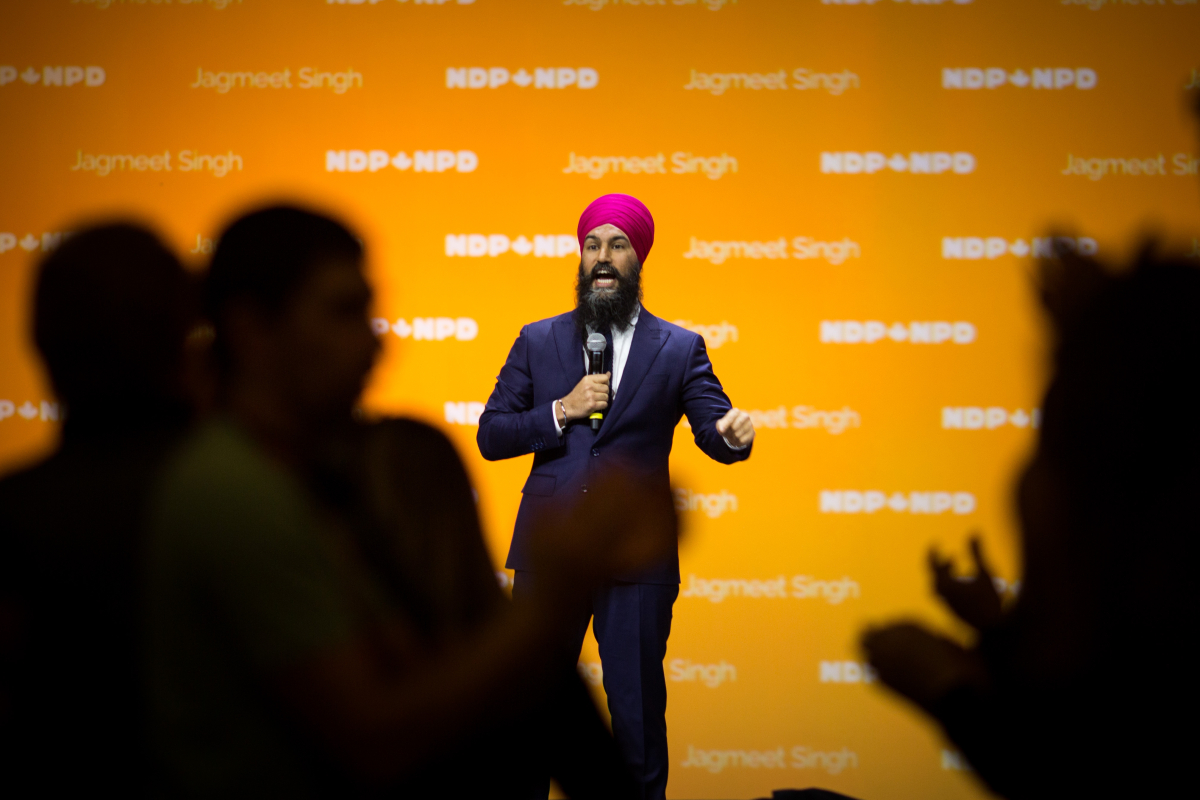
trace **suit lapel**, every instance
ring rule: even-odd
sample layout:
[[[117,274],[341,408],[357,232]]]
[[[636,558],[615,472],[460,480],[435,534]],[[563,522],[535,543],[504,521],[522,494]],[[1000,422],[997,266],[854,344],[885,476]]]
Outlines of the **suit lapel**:
[[[629,405],[648,372],[654,360],[669,336],[669,332],[663,329],[658,318],[652,315],[643,307],[640,313],[620,382],[611,410],[602,424],[599,438],[605,437],[606,432],[613,430],[622,413]]]
[[[563,372],[569,379],[568,393],[581,380],[585,373],[584,357],[582,347],[582,343],[579,338],[573,315],[568,313],[561,316],[553,323],[554,339],[557,352]]]

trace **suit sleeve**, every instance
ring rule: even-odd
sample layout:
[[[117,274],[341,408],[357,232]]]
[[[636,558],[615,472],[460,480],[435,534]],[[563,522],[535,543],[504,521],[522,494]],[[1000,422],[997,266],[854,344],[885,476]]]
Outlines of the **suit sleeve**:
[[[527,325],[517,338],[499,375],[494,389],[479,420],[478,445],[483,458],[491,461],[515,457],[562,446],[554,422],[553,401],[534,406],[534,385],[529,353],[530,339]]]
[[[683,408],[693,432],[696,445],[711,458],[721,463],[729,464],[748,459],[753,445],[740,450],[732,450],[716,430],[716,423],[733,407],[714,373],[702,337],[695,336],[689,349],[682,391]]]

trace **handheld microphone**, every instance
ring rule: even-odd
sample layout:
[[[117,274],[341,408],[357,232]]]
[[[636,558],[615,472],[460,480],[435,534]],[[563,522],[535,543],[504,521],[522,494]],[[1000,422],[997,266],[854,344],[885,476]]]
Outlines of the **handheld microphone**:
[[[599,333],[592,333],[587,337],[586,346],[589,356],[588,375],[602,374],[604,370],[604,351],[607,345],[605,337]],[[604,416],[602,412],[597,411],[590,415],[592,431],[598,431]]]

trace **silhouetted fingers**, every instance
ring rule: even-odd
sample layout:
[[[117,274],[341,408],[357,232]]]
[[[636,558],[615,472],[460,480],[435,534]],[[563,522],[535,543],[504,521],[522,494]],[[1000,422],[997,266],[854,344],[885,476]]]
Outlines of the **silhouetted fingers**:
[[[951,559],[942,557],[935,544],[930,547],[927,558],[930,570],[933,576],[936,588],[939,594],[943,594],[949,582],[954,581],[953,570],[953,563]]]
[[[970,539],[970,547],[978,575],[986,578],[990,581],[991,577],[991,573],[984,560],[982,549],[982,542],[977,534]]]

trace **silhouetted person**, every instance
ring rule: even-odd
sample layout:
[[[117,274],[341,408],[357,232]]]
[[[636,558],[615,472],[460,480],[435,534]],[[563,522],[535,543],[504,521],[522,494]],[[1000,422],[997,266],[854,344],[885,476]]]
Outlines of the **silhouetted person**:
[[[634,526],[621,525],[607,509],[585,508],[546,522],[538,536],[537,559],[565,573],[519,610],[510,610],[497,593],[482,543],[466,473],[445,438],[422,426],[396,421],[361,427],[350,416],[378,347],[367,318],[370,291],[362,273],[362,246],[343,226],[327,218],[295,208],[273,207],[246,215],[220,236],[205,290],[221,375],[217,415],[188,439],[167,471],[154,511],[148,569],[149,650],[154,740],[165,774],[164,792],[200,796],[348,796],[360,793],[459,794],[491,787],[495,753],[515,753],[504,723],[553,692],[563,671],[557,646],[587,592],[614,571],[657,558],[674,546],[674,512],[617,477],[613,479],[646,516]],[[593,773],[576,795],[619,798],[628,788],[619,774]]]
[[[394,607],[410,625],[413,640],[426,656],[462,645],[487,626],[496,624],[508,604],[499,588],[483,538],[473,492],[462,461],[446,435],[423,423],[407,419],[387,419],[356,425],[339,437],[318,469],[317,491],[348,522],[368,568],[380,581]],[[635,795],[634,785],[619,751],[576,670],[574,653],[568,648],[558,655],[560,668],[546,678],[548,686],[540,698],[527,698],[405,777],[402,785],[410,795],[441,795],[451,788],[460,793],[495,794],[496,776],[504,776],[509,795],[522,797],[545,793],[547,776],[553,776],[574,795],[611,798]],[[470,753],[475,768],[465,780],[457,766],[463,753]]]
[[[122,224],[91,228],[69,239],[39,265],[33,308],[33,337],[64,413],[61,444],[49,458],[0,482],[0,611],[8,622],[0,643],[2,661],[0,771],[5,786],[43,796],[80,796],[109,788],[136,795],[146,776],[139,632],[140,555],[146,497],[163,457],[188,418],[181,377],[185,337],[193,320],[192,283],[176,258],[150,231]]]
[[[930,554],[936,589],[951,608],[979,631],[978,644],[968,649],[910,623],[869,632],[863,643],[883,682],[933,715],[990,788],[1009,798],[1170,796],[1190,779],[1191,737],[1186,732],[1197,708],[1186,643],[1195,629],[1194,542],[1200,531],[1197,503],[1200,468],[1200,274],[1194,263],[1155,259],[1148,249],[1129,271],[1112,275],[1090,261],[1072,257],[1045,263],[1044,301],[1057,335],[1053,377],[1043,403],[1043,420],[1035,456],[1020,478],[1018,493],[1023,570],[1020,593],[1012,608],[1003,609],[976,541],[973,545],[977,573],[967,580],[954,578],[949,562]]]
[[[315,486],[322,499],[341,514],[351,526],[364,557],[396,605],[401,609],[425,647],[440,648],[460,639],[498,615],[507,604],[485,546],[473,490],[464,466],[450,440],[435,428],[411,419],[385,419],[352,426],[335,440],[317,467]]]

